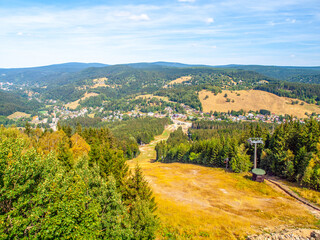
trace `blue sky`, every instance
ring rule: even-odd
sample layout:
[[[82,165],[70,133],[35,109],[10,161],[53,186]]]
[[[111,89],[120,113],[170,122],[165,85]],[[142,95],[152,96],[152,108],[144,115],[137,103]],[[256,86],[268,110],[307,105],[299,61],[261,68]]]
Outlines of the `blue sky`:
[[[212,1],[202,0],[125,1],[81,0],[74,1],[62,0],[49,1],[41,0],[0,0],[0,68],[7,67],[23,67],[36,66],[67,62],[99,62],[109,64],[137,62],[170,61],[194,64],[222,65],[227,64],[250,64],[300,66],[320,66],[320,0],[271,0],[267,1],[245,0],[216,0]]]

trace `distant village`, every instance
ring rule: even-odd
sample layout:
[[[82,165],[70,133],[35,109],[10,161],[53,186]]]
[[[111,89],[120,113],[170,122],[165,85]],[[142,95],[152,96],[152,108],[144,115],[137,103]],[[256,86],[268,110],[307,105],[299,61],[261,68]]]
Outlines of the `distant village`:
[[[177,113],[170,107],[166,107],[164,112],[161,113],[157,112],[151,112],[145,113],[140,111],[137,105],[136,109],[126,112],[118,111],[109,111],[104,109],[104,107],[98,107],[94,108],[90,107],[78,110],[74,110],[61,106],[55,105],[57,101],[51,100],[47,100],[47,104],[52,104],[50,110],[38,112],[38,115],[28,117],[27,121],[35,127],[50,128],[56,132],[58,123],[61,120],[71,119],[79,117],[89,117],[93,118],[99,116],[101,120],[110,122],[126,120],[132,118],[149,117],[160,118],[169,117],[173,120],[188,121],[190,122],[196,120],[225,121],[239,122],[244,121],[256,122],[275,123],[279,124],[289,120],[291,116],[280,116],[273,113],[267,114],[263,114],[251,111],[241,115],[236,112],[226,113],[208,113],[197,110],[183,104],[180,105],[185,109],[186,114]],[[292,120],[298,120],[303,123],[305,120],[293,117]],[[320,121],[320,115],[314,117]],[[24,117],[17,115],[16,119]]]
[[[182,103],[179,105],[184,109],[183,113],[176,112],[171,107],[167,107],[161,112],[142,112],[138,105],[130,111],[125,112],[117,110],[115,111],[106,110],[104,106],[98,107],[88,107],[72,109],[68,108],[68,104],[64,104],[55,100],[49,99],[44,102],[47,106],[47,110],[40,111],[36,114],[32,115],[23,113],[12,114],[9,118],[15,121],[27,121],[35,127],[45,128],[49,129],[50,128],[56,132],[58,123],[61,120],[65,120],[80,117],[88,117],[92,118],[96,117],[100,117],[102,121],[106,121],[110,122],[126,120],[132,118],[149,117],[160,118],[169,117],[173,120],[179,121],[190,122],[196,120],[223,121],[239,122],[243,121],[258,122],[281,124],[289,120],[298,120],[302,123],[304,123],[304,119],[299,119],[295,117],[279,115],[272,113],[267,110],[260,111],[251,111],[247,112],[243,111],[231,111],[224,113],[210,112],[202,112]],[[14,87],[12,83],[0,82],[0,88],[7,91]],[[34,99],[40,102],[39,94],[29,91],[24,92],[29,95],[29,100]],[[319,121],[320,121],[320,115],[310,115]]]

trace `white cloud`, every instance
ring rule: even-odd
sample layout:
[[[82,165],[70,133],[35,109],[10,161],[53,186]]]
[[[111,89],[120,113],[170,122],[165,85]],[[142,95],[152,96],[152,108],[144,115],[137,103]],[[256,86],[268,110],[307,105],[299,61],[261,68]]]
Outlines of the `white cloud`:
[[[177,0],[180,2],[185,2],[192,3],[196,1],[194,0]]]
[[[150,19],[148,15],[146,14],[141,14],[139,15],[133,15],[129,17],[131,20],[138,21],[149,21]]]
[[[201,63],[210,63],[212,58],[208,58],[208,49],[215,53],[216,58],[232,52],[241,56],[239,62],[246,56],[252,51],[260,55],[262,60],[267,54],[277,56],[281,51],[284,61],[292,61],[300,58],[290,58],[291,52],[286,46],[297,46],[301,48],[308,42],[308,50],[312,56],[319,52],[319,46],[320,32],[316,31],[320,18],[320,14],[316,14],[312,11],[305,13],[288,9],[284,11],[282,5],[275,5],[267,11],[255,11],[253,7],[265,4],[248,1],[249,6],[245,5],[245,0],[219,0],[204,4],[194,0],[178,0],[173,3],[163,3],[156,5],[103,5],[87,7],[70,8],[40,7],[8,9],[0,8],[0,44],[4,47],[0,48],[0,56],[9,56],[5,59],[0,59],[0,67],[12,65],[17,67],[29,64],[30,54],[36,55],[33,65],[40,65],[66,61],[98,61],[108,63],[117,63],[159,60],[178,60],[187,62],[194,58]],[[294,24],[305,22],[310,19],[314,22],[306,28],[293,28]],[[282,50],[272,48],[276,43],[284,46]],[[319,58],[313,57],[313,62],[319,62]],[[263,51],[267,45],[269,51]],[[301,56],[301,50],[295,54]],[[282,0],[287,2],[299,0]],[[279,63],[280,59],[272,58]],[[275,3],[280,0],[270,0]],[[194,2],[198,4],[187,4]]]
[[[292,24],[296,23],[296,19],[292,19],[288,18],[287,17],[286,22],[292,23]]]
[[[214,18],[207,18],[206,21],[208,24],[214,23]]]

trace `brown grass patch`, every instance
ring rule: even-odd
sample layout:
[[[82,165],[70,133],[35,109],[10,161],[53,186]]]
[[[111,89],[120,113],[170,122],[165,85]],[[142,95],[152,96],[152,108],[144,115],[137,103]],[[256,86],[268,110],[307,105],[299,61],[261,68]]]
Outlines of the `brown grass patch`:
[[[100,95],[96,93],[88,93],[86,92],[84,96],[85,97],[83,97],[80,99],[70,103],[66,104],[65,105],[66,108],[72,109],[76,109],[79,105],[80,100],[85,100],[87,98],[95,96],[96,96]]]
[[[305,104],[300,106],[301,100],[282,97],[276,95],[268,92],[257,90],[247,90],[235,91],[223,90],[222,93],[215,95],[211,92],[204,90],[199,93],[199,97],[203,107],[204,112],[216,111],[219,112],[227,112],[233,110],[238,111],[242,109],[246,111],[252,110],[255,111],[262,109],[268,110],[278,115],[283,115],[287,114],[295,116],[301,118],[308,117],[304,114],[306,113],[310,114],[314,112],[320,113],[320,109],[317,105],[304,103]],[[291,101],[299,100],[299,104],[293,105],[292,106]],[[228,97],[231,101],[229,102],[225,101]],[[227,93],[227,98],[223,96]],[[208,95],[208,98],[205,97]]]
[[[305,188],[299,187],[290,187],[292,190],[302,197],[319,206],[320,206],[320,192],[313,190]]]
[[[28,114],[23,112],[16,112],[12,114],[7,117],[9,119],[16,119],[26,117],[24,118],[28,118],[32,115],[30,114]]]
[[[161,227],[158,233],[158,239],[201,239],[205,238],[212,239],[244,239],[246,235],[264,231],[272,231],[286,228],[305,227],[316,227],[316,219],[296,201],[276,191],[265,183],[258,183],[250,180],[249,175],[230,173],[218,168],[210,168],[196,165],[176,163],[168,164],[154,162],[156,155],[154,148],[156,142],[167,139],[170,131],[166,130],[161,136],[156,137],[155,141],[150,144],[141,147],[141,154],[134,160],[128,161],[130,168],[134,167],[137,161],[142,168],[146,177],[153,189],[158,205],[157,213],[161,221]]]
[[[168,97],[158,96],[157,96],[150,94],[146,94],[144,95],[140,95],[134,98],[136,99],[141,98],[145,99],[149,99],[156,98],[160,100],[160,99],[165,101],[169,102],[169,101]]]
[[[183,76],[179,78],[176,78],[178,79],[172,81],[169,83],[168,84],[168,85],[179,84],[183,83],[184,82],[191,80],[192,77],[190,76]]]
[[[95,89],[94,88],[102,87],[106,87],[109,86],[104,83],[109,79],[105,77],[106,78],[101,78],[93,79],[93,82],[96,84],[90,87],[91,88]]]

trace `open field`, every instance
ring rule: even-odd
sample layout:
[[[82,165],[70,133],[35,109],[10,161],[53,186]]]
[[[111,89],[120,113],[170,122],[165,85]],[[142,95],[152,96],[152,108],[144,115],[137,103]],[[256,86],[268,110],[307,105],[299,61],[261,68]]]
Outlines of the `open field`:
[[[141,98],[146,99],[150,99],[155,98],[160,99],[166,101],[170,102],[169,101],[168,97],[158,96],[157,96],[150,94],[146,94],[144,95],[140,95],[134,98],[136,99]]]
[[[85,100],[85,99],[93,96],[97,96],[100,94],[94,93],[88,93],[86,92],[84,96],[85,97],[83,97],[80,99],[70,103],[66,104],[65,107],[71,109],[76,109],[79,105],[80,100]]]
[[[169,85],[178,84],[188,81],[193,77],[190,76],[183,76],[174,80],[167,84]]]
[[[199,97],[203,107],[203,111],[206,112],[214,111],[221,112],[227,112],[233,110],[238,111],[242,109],[246,111],[252,110],[254,111],[262,109],[268,110],[278,115],[283,115],[287,114],[295,116],[302,118],[306,117],[305,113],[311,114],[312,112],[320,113],[320,109],[318,105],[303,103],[305,104],[300,106],[301,100],[282,97],[264,91],[256,90],[248,90],[234,91],[224,90],[220,93],[216,95],[209,91],[204,90],[199,93]],[[298,100],[300,104],[292,105],[290,102]],[[229,98],[231,102],[227,102],[227,98]],[[224,97],[226,93],[228,97]]]
[[[29,114],[22,112],[16,112],[12,114],[7,117],[9,119],[16,119],[25,117],[28,118],[32,115],[30,114]]]
[[[277,231],[284,228],[293,228],[298,227],[317,228],[317,219],[306,209],[294,200],[281,193],[276,191],[266,183],[259,183],[251,181],[249,175],[230,173],[218,168],[210,168],[196,165],[176,163],[169,164],[154,162],[156,154],[154,148],[157,142],[165,139],[170,135],[167,129],[162,135],[157,137],[152,143],[141,147],[141,153],[138,158],[127,162],[132,169],[138,161],[154,192],[158,206],[157,213],[161,221],[161,227],[158,233],[158,239],[244,239],[247,235],[259,232]]]
[[[108,86],[105,84],[105,80],[106,81],[109,79],[107,78],[99,78],[97,79],[93,79],[94,84],[95,83],[92,87],[91,85],[91,88],[106,87]]]

